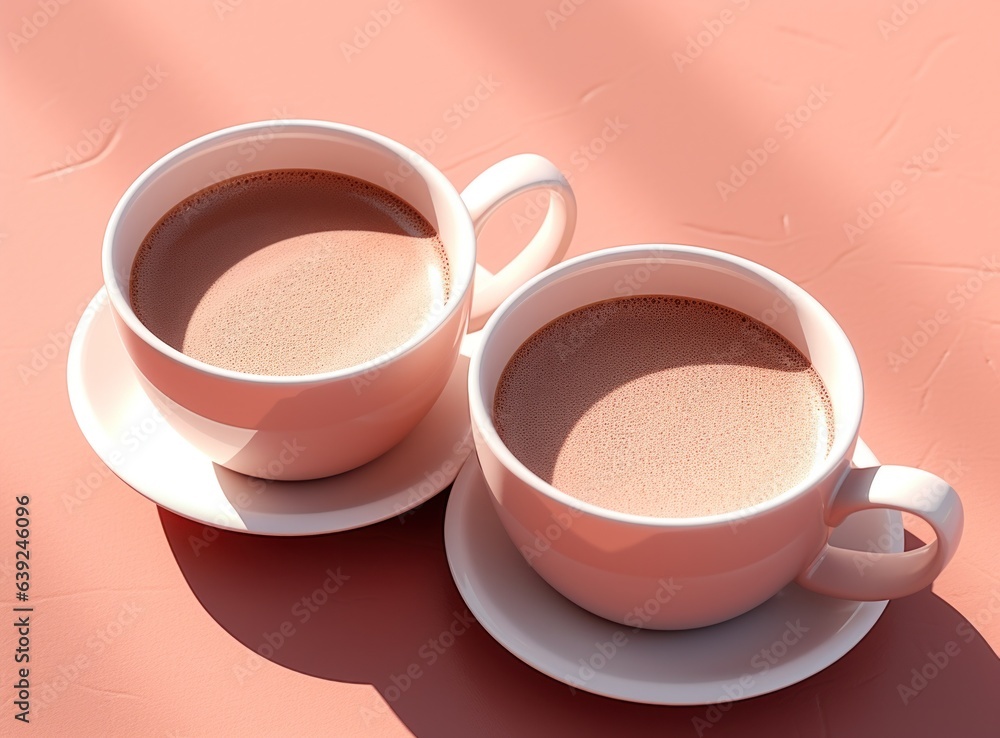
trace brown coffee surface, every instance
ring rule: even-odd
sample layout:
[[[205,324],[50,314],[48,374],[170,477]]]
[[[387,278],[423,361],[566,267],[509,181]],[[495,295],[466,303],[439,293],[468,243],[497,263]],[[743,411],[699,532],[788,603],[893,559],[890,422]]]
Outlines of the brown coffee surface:
[[[594,304],[559,317],[531,336],[512,357],[503,372],[494,399],[493,418],[500,437],[513,454],[535,474],[575,498],[612,510],[654,517],[693,517],[737,510],[773,498],[803,480],[827,455],[833,442],[833,411],[826,388],[806,357],[773,329],[735,310],[704,301],[667,296],[621,298]]]
[[[207,188],[173,207],[146,236],[132,264],[129,299],[137,316],[157,337],[189,356],[218,367],[260,375],[302,375],[342,369],[379,357],[409,340],[446,301],[450,290],[450,267],[437,231],[411,205],[384,189],[351,177],[317,170],[277,170],[234,177]]]

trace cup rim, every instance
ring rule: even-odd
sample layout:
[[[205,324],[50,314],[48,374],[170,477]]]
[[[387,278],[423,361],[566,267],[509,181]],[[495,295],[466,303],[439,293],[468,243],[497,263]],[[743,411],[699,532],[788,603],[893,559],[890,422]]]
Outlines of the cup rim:
[[[130,184],[117,203],[107,224],[102,245],[102,273],[110,304],[129,330],[157,352],[193,370],[219,378],[256,385],[297,385],[355,378],[387,365],[416,349],[434,334],[460,309],[475,273],[476,243],[474,227],[463,199],[451,181],[422,155],[391,138],[357,126],[315,119],[294,118],[262,120],[239,124],[210,132],[180,145],[151,164]],[[112,258],[116,236],[122,220],[136,198],[172,165],[224,139],[240,140],[263,130],[276,129],[280,132],[327,132],[362,138],[386,149],[410,166],[434,190],[444,195],[452,212],[458,216],[458,240],[471,245],[472,255],[462,273],[452,273],[451,291],[442,311],[406,341],[363,363],[327,372],[299,375],[261,375],[218,367],[187,355],[168,344],[147,328],[133,311],[129,300],[120,289]]]
[[[855,351],[842,327],[818,300],[803,288],[769,268],[745,258],[717,250],[688,245],[648,243],[613,247],[587,253],[565,261],[537,275],[515,291],[498,307],[482,330],[481,339],[470,361],[469,376],[470,415],[474,427],[490,431],[477,434],[502,465],[522,482],[556,502],[594,516],[627,524],[657,528],[668,527],[689,528],[712,527],[747,519],[783,506],[806,493],[834,471],[849,456],[858,436],[863,405],[863,385],[860,365]],[[804,480],[775,496],[755,505],[717,514],[687,517],[647,516],[613,510],[578,499],[547,482],[528,469],[501,440],[492,421],[492,413],[484,401],[481,378],[484,356],[493,332],[505,319],[508,312],[529,296],[581,268],[615,263],[630,256],[654,254],[695,255],[713,260],[725,266],[748,270],[818,311],[828,325],[828,338],[840,344],[839,358],[847,364],[848,381],[855,386],[858,400],[853,410],[838,428],[842,428],[824,462],[816,467]]]

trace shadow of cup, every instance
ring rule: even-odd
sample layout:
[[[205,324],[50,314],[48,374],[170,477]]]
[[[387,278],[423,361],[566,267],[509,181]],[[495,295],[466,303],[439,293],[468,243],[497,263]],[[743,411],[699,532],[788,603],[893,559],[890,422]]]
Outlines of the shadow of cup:
[[[390,720],[390,710],[417,736],[520,735],[690,735],[694,736],[807,735],[996,736],[1000,727],[1000,660],[976,628],[1000,615],[1000,587],[992,589],[970,622],[929,589],[891,603],[878,623],[856,648],[831,666],[799,684],[751,700],[707,706],[667,707],[621,702],[573,689],[528,667],[498,645],[472,617],[452,581],[442,542],[447,492],[400,517],[347,533],[297,538],[274,538],[219,531],[160,510],[161,524],[182,573],[202,606],[227,632],[247,647],[246,657],[231,665],[232,689],[237,690],[249,680],[266,678],[267,661],[317,678],[374,685],[384,699],[378,709],[362,708],[362,721],[374,732]],[[922,543],[907,534],[907,549]]]

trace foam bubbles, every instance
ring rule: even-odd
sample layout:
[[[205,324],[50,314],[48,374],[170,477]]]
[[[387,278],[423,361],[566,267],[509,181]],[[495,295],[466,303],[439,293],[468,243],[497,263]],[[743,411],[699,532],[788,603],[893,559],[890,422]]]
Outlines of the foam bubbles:
[[[447,300],[451,289],[450,265],[436,230],[412,206],[384,189],[355,178],[318,170],[277,170],[238,176],[207,188],[173,207],[146,236],[133,263],[130,281],[130,302],[140,320],[165,342],[192,357],[223,368],[263,375],[302,375],[350,367],[383,355],[409,340]]]
[[[609,300],[572,311],[541,328],[518,349],[502,373],[494,403],[494,423],[506,446],[534,473],[574,497],[609,509],[651,516],[688,517],[736,510],[767,500],[794,486],[825,460],[833,442],[833,412],[826,388],[808,360],[790,343],[767,326],[735,310],[699,300],[667,296],[648,296]]]

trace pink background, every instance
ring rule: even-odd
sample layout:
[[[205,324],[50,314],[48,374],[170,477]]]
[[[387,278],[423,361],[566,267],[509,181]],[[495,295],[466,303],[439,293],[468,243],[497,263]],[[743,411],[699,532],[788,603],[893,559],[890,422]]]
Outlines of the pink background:
[[[104,226],[123,189],[155,158],[197,135],[239,122],[275,117],[314,117],[366,126],[419,148],[460,187],[503,156],[529,150],[548,156],[572,176],[581,211],[572,254],[624,243],[657,241],[699,244],[756,259],[806,286],[834,313],[856,345],[868,389],[863,435],[883,461],[924,466],[959,488],[968,524],[959,554],[932,589],[893,603],[868,637],[837,664],[792,689],[731,706],[704,735],[994,735],[1000,720],[1000,544],[991,526],[998,517],[1000,344],[1000,225],[1000,108],[995,95],[1000,7],[987,3],[893,2],[811,5],[744,0],[683,3],[413,0],[320,3],[249,0],[126,3],[17,0],[1,8],[0,227],[3,410],[0,593],[5,608],[13,604],[14,495],[32,497],[33,730],[43,735],[135,732],[148,735],[294,734],[383,735],[692,735],[707,709],[642,707],[575,692],[523,665],[474,625],[430,666],[420,651],[466,610],[449,576],[442,543],[443,494],[409,517],[351,533],[289,541],[222,533],[196,552],[190,543],[206,529],[153,506],[106,472],[75,426],[65,394],[66,343],[79,314],[101,284],[98,255]],[[484,262],[498,267],[539,220],[524,200],[501,212],[483,239]],[[351,578],[305,625],[289,615],[292,605],[322,584],[328,566]],[[953,640],[961,652],[906,705],[896,689]],[[13,629],[0,627],[0,732],[11,730]],[[253,653],[287,619],[296,630],[268,661]],[[392,677],[420,664],[423,675],[397,696]],[[748,177],[723,194],[718,186],[747,160]],[[369,38],[355,36],[374,13],[390,21]],[[955,630],[967,621],[976,635],[967,643]]]

